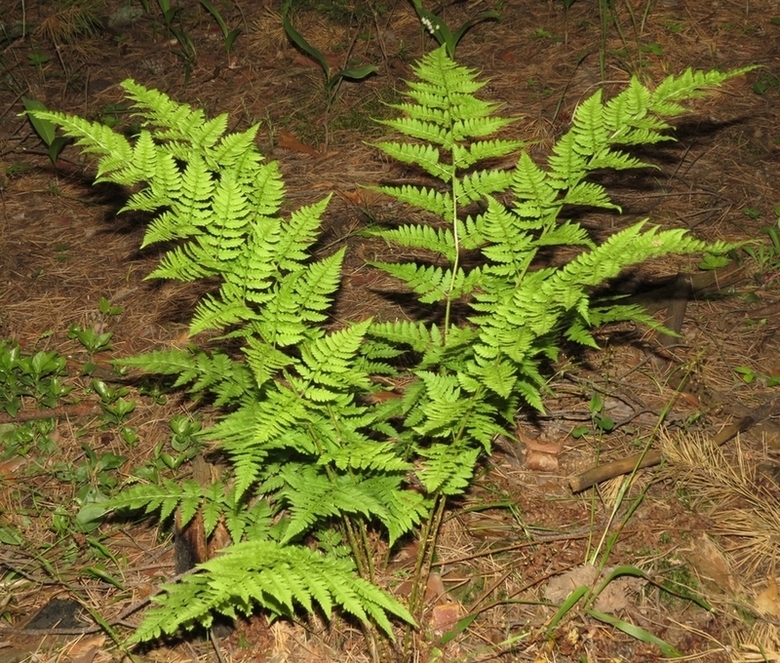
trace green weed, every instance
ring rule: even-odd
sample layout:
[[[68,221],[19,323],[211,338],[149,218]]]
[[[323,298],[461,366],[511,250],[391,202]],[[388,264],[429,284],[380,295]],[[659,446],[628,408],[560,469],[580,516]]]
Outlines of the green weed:
[[[421,0],[411,0],[423,28],[435,38],[440,45],[445,47],[449,57],[454,58],[457,45],[469,30],[480,23],[487,21],[500,21],[500,14],[494,10],[485,10],[481,11],[454,30],[440,17],[424,8]]]
[[[321,67],[325,76],[326,101],[324,122],[325,136],[323,151],[327,152],[329,142],[330,122],[330,112],[337,95],[342,80],[347,79],[359,81],[377,71],[377,67],[372,64],[353,67],[347,66],[334,72],[324,54],[308,42],[293,26],[289,19],[289,15],[293,0],[286,0],[282,10],[282,21],[285,31],[290,38],[298,47],[317,61]]]
[[[242,31],[242,28],[229,29],[222,16],[213,4],[208,0],[199,0],[202,5],[214,19],[221,31],[223,38],[223,48],[229,58],[235,41]]]
[[[50,161],[55,164],[58,157],[64,148],[70,141],[68,138],[56,135],[56,130],[54,124],[45,120],[39,119],[28,112],[34,110],[41,111],[45,111],[46,107],[43,103],[37,100],[24,97],[21,99],[27,112],[27,117],[36,133],[47,148]]]

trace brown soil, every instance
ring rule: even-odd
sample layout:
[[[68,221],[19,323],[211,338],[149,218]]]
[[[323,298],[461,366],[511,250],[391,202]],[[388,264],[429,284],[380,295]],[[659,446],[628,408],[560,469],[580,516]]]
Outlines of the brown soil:
[[[126,193],[112,187],[92,187],[93,167],[70,147],[53,167],[22,112],[22,96],[90,118],[125,121],[119,82],[129,77],[214,113],[228,112],[234,129],[260,121],[263,154],[280,162],[288,191],[289,210],[335,192],[327,214],[324,245],[349,244],[345,283],[334,314],[339,319],[400,315],[365,262],[382,249],[354,235],[369,222],[393,217],[403,210],[368,196],[358,186],[409,176],[366,144],[384,133],[369,117],[383,117],[421,52],[432,47],[409,3],[307,2],[295,14],[296,28],[336,61],[376,62],[380,73],[361,83],[344,83],[331,112],[327,152],[322,70],[287,42],[276,2],[218,4],[228,25],[244,27],[228,59],[213,20],[193,2],[182,4],[182,20],[198,54],[189,77],[156,9],[128,24],[107,27],[120,1],[92,2],[104,26],[74,34],[66,3],[14,2],[0,10],[5,33],[0,35],[0,338],[14,338],[26,352],[55,349],[69,357],[80,408],[61,414],[49,447],[0,461],[0,526],[24,532],[25,546],[1,543],[0,660],[119,660],[123,655],[102,629],[78,634],[23,628],[35,611],[55,598],[75,598],[126,637],[137,614],[115,619],[176,571],[168,530],[145,523],[113,523],[78,538],[52,528],[51,511],[74,515],[79,510],[67,467],[87,467],[85,448],[129,457],[126,467],[142,465],[169,436],[169,417],[195,410],[184,395],[170,396],[165,406],[131,391],[138,405],[127,423],[140,438],[132,447],[96,416],[88,379],[77,375],[88,355],[66,334],[72,324],[113,332],[112,349],[97,358],[102,376],[110,359],[186,343],[186,324],[199,292],[191,286],[143,280],[158,258],[154,250],[140,250],[144,219],[117,214]],[[554,609],[541,603],[562,601],[551,578],[576,585],[595,581],[563,574],[580,570],[606,530],[617,488],[608,483],[574,496],[568,478],[598,463],[623,458],[684,430],[706,438],[775,395],[766,378],[780,373],[778,323],[780,253],[771,251],[762,227],[776,226],[780,202],[780,1],[616,0],[616,15],[602,24],[596,3],[580,1],[565,12],[561,1],[517,0],[495,3],[503,21],[475,26],[458,46],[458,60],[489,77],[488,96],[504,103],[503,114],[521,118],[512,131],[530,142],[532,156],[542,155],[565,128],[577,103],[601,86],[613,94],[634,74],[649,83],[690,67],[705,69],[761,65],[695,105],[696,111],[678,124],[677,141],[647,153],[658,169],[614,178],[610,187],[624,215],[594,215],[587,224],[608,231],[647,216],[665,228],[684,227],[703,239],[760,242],[765,260],[755,261],[745,254],[726,285],[695,297],[686,310],[681,335],[661,359],[652,335],[627,327],[600,333],[602,351],[564,357],[555,369],[547,415],[522,420],[518,432],[525,445],[506,442],[484,466],[471,492],[449,511],[443,527],[424,628],[415,635],[415,660],[655,661],[662,650],[575,609],[548,631]],[[716,486],[717,499],[708,498],[718,476],[696,476],[695,463],[639,472],[615,521],[625,521],[605,564],[638,566],[655,582],[625,581],[595,609],[641,627],[685,654],[711,660],[780,660],[777,593],[771,599],[778,537],[750,512],[757,504]],[[258,615],[222,639],[172,642],[136,653],[136,660],[318,661],[371,660],[361,633],[341,620],[268,623]],[[725,465],[750,480],[753,467],[771,466],[779,443],[770,421],[724,446]],[[625,291],[637,291],[643,282],[697,268],[695,261],[669,260],[626,277]],[[689,583],[713,611],[656,589],[671,578]],[[435,649],[448,617],[479,613],[462,634]],[[617,429],[602,433],[593,424],[588,402],[598,392]],[[442,11],[452,26],[490,3],[456,1]],[[669,383],[669,361],[696,375],[679,396]],[[757,485],[768,487],[765,509],[777,508],[778,485],[765,476]],[[101,297],[123,310],[116,317],[99,314]],[[748,533],[728,528],[738,507]],[[628,516],[625,506],[646,490],[644,502]],[[404,575],[402,550],[387,572]],[[761,610],[749,605],[766,587]],[[723,556],[713,542],[742,553]],[[580,438],[569,435],[579,425],[588,429]]]

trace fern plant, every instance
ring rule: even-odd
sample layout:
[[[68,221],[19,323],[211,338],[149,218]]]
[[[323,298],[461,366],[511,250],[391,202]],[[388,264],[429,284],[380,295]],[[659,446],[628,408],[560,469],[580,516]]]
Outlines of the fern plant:
[[[277,165],[264,162],[254,143],[257,128],[226,134],[227,116],[207,120],[202,112],[127,80],[123,85],[144,125],[133,141],[99,124],[52,111],[30,111],[35,118],[59,125],[87,153],[98,155],[98,179],[137,188],[124,208],[153,214],[143,245],[162,243],[166,250],[151,277],[181,280],[217,279],[218,289],[197,303],[190,332],[217,334],[204,346],[152,352],[122,363],[174,377],[176,385],[210,397],[223,416],[203,437],[230,460],[231,471],[208,487],[192,481],[132,485],[81,517],[125,509],[144,510],[166,520],[177,509],[183,526],[200,511],[207,535],[223,522],[234,545],[161,593],[133,638],[136,642],[197,625],[210,626],[215,612],[233,617],[260,607],[272,616],[290,615],[299,608],[326,614],[338,608],[392,636],[391,618],[413,624],[420,606],[417,593],[407,608],[378,587],[374,563],[378,533],[391,545],[404,535],[421,529],[416,587],[423,587],[446,501],[467,489],[480,454],[489,453],[493,437],[509,428],[521,405],[541,409],[545,386],[543,362],[554,358],[562,338],[595,347],[589,328],[619,319],[654,324],[639,308],[592,301],[591,290],[629,266],[664,254],[727,250],[726,244],[706,245],[680,231],[635,224],[598,244],[578,222],[559,218],[565,206],[616,208],[603,187],[587,179],[595,170],[636,168],[644,165],[621,147],[668,140],[666,118],[684,112],[681,102],[737,73],[688,73],[667,79],[652,92],[634,79],[623,93],[605,102],[599,92],[578,106],[571,130],[557,142],[544,169],[522,152],[513,171],[489,167],[492,160],[518,152],[524,143],[496,137],[512,120],[496,115],[497,106],[479,99],[476,73],[457,65],[442,47],[420,61],[399,118],[384,123],[408,138],[376,146],[401,162],[422,168],[433,179],[430,187],[381,187],[382,191],[429,214],[429,221],[379,230],[385,241],[429,252],[429,261],[375,264],[404,283],[432,311],[429,321],[376,323],[370,319],[337,327],[328,324],[327,312],[338,286],[344,250],[315,260],[311,254],[328,199],[280,216],[283,188]],[[400,399],[371,399],[379,375],[405,377]],[[577,255],[566,263],[540,265],[540,251],[562,247]]]
[[[205,331],[221,333],[211,350],[198,348],[163,350],[124,360],[123,364],[174,377],[176,385],[208,396],[228,414],[205,435],[232,460],[232,474],[206,488],[193,481],[130,485],[110,502],[90,507],[82,519],[112,510],[141,509],[165,519],[178,509],[181,527],[201,511],[207,536],[223,521],[236,545],[162,593],[133,638],[139,641],[174,632],[180,627],[209,626],[215,612],[231,616],[260,607],[272,615],[291,615],[297,607],[329,614],[336,607],[391,634],[390,616],[412,622],[408,609],[369,581],[374,580],[367,523],[383,527],[391,543],[420,523],[426,512],[426,497],[407,489],[407,474],[413,467],[386,438],[386,426],[363,396],[372,392],[372,363],[360,351],[370,320],[330,330],[324,326],[333,293],[337,290],[344,250],[314,261],[310,255],[329,198],[293,212],[287,220],[279,215],[284,189],[276,163],[265,163],[254,144],[257,126],[240,133],[226,133],[227,115],[207,120],[202,112],[127,80],[122,84],[145,128],[132,141],[98,123],[54,112],[36,111],[36,117],[57,124],[86,153],[98,155],[97,180],[138,187],[123,209],[154,213],[142,244],[164,243],[169,247],[150,277],[189,281],[218,278],[219,291],[205,296],[196,307],[190,327],[192,335]],[[241,342],[240,357],[223,350],[225,339]],[[318,549],[314,542],[322,536],[331,543]],[[333,544],[341,536],[348,546]]]
[[[374,324],[370,330],[372,352],[402,351],[419,360],[405,398],[388,406],[403,424],[396,436],[405,441],[412,457],[424,459],[417,474],[436,505],[423,542],[433,542],[445,498],[462,491],[469,481],[479,452],[489,452],[494,435],[513,421],[520,406],[542,409],[545,386],[543,363],[555,359],[562,340],[597,347],[590,328],[610,322],[629,320],[653,326],[657,324],[639,307],[591,300],[593,289],[631,266],[662,255],[707,251],[718,254],[731,248],[722,242],[710,246],[680,230],[663,230],[641,221],[598,244],[578,222],[561,218],[562,210],[573,206],[618,209],[603,186],[587,179],[592,173],[606,169],[621,170],[648,166],[623,148],[671,139],[665,118],[686,112],[682,103],[742,72],[689,72],[667,78],[652,92],[634,77],[624,91],[606,102],[599,91],[578,105],[571,129],[556,142],[544,168],[522,151],[512,172],[490,168],[491,160],[515,151],[520,144],[494,136],[512,120],[495,115],[495,106],[475,96],[481,86],[474,72],[455,63],[443,47],[422,58],[407,94],[407,102],[395,106],[402,116],[383,123],[406,138],[377,144],[378,148],[395,159],[419,167],[432,179],[429,186],[382,186],[380,191],[423,212],[423,220],[373,232],[399,247],[427,253],[428,259],[373,264],[404,283],[418,301],[432,306],[430,321]],[[577,256],[559,264],[540,264],[539,251],[565,248]],[[421,560],[417,571],[425,575],[426,562]],[[430,562],[433,546],[424,552]]]

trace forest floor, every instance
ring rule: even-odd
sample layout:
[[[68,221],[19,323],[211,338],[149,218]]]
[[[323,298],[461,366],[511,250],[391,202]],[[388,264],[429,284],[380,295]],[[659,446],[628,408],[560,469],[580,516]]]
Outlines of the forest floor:
[[[599,88],[615,95],[634,74],[649,85],[687,69],[759,67],[692,105],[695,111],[676,122],[675,141],[643,153],[658,168],[609,179],[609,188],[623,214],[595,214],[587,221],[596,233],[607,233],[647,217],[664,228],[685,228],[704,240],[753,241],[732,263],[681,294],[677,274],[698,273],[698,257],[649,263],[616,284],[625,294],[648,293],[643,301],[663,320],[682,333],[661,351],[653,333],[627,326],[598,333],[601,350],[564,356],[553,369],[545,415],[520,419],[517,441],[507,441],[483,465],[470,492],[445,515],[426,621],[415,637],[414,661],[656,661],[664,655],[649,633],[689,657],[709,661],[780,660],[780,603],[777,586],[780,539],[780,436],[775,422],[780,353],[780,170],[780,0],[617,0],[607,3],[523,0],[446,2],[437,11],[453,26],[488,8],[498,11],[502,21],[479,23],[464,36],[457,59],[489,79],[483,96],[502,104],[501,115],[519,118],[507,135],[528,140],[531,156],[539,159],[568,127],[575,106]],[[120,82],[130,77],[213,114],[228,112],[232,130],[260,122],[259,145],[265,157],[279,161],[287,187],[286,212],[334,193],[326,214],[324,249],[348,245],[344,284],[333,312],[334,319],[403,316],[392,286],[365,265],[385,248],[356,234],[369,224],[396,220],[404,209],[360,187],[419,176],[387,160],[369,144],[387,134],[374,120],[389,117],[416,59],[434,46],[409,2],[295,1],[294,25],[336,65],[374,63],[379,71],[363,81],[342,83],[328,115],[320,65],[292,46],[282,27],[279,2],[214,2],[229,27],[243,27],[228,57],[216,22],[197,2],[182,2],[178,20],[195,49],[189,67],[155,6],[107,0],[79,3],[11,0],[0,11],[0,332],[27,352],[56,351],[66,357],[73,403],[49,419],[33,419],[34,403],[0,419],[0,661],[108,661],[125,656],[110,635],[122,641],[139,614],[116,618],[176,573],[170,528],[145,520],[80,531],[72,524],[79,502],[90,489],[110,490],[125,477],[123,468],[147,464],[172,437],[168,422],[174,414],[208,417],[182,395],[156,397],[133,388],[124,396],[136,409],[113,425],[90,385],[94,375],[110,381],[109,360],[187,343],[187,323],[200,293],[190,285],[146,280],[160,253],[140,248],[145,225],[137,218],[118,214],[127,192],[92,185],[95,165],[68,146],[54,165],[23,113],[23,96],[56,109],[115,124],[129,121]],[[141,661],[371,661],[362,634],[343,620],[269,623],[258,614],[221,638],[171,641],[133,653]],[[628,564],[646,575],[611,583],[595,609],[643,631],[628,632],[575,608],[550,630],[555,608],[574,586],[599,582],[583,566],[593,555],[609,569]],[[637,472],[626,494],[618,498],[622,477],[574,494],[570,484],[583,470],[665,444],[666,464]],[[441,614],[477,617],[449,643],[439,643]],[[92,356],[75,337],[74,328],[112,334],[108,348]],[[743,429],[715,452],[706,443],[734,423]],[[61,608],[63,619],[35,613]],[[81,374],[87,363],[98,365],[91,377]],[[403,549],[391,571],[403,571]],[[95,628],[95,614],[113,627]]]

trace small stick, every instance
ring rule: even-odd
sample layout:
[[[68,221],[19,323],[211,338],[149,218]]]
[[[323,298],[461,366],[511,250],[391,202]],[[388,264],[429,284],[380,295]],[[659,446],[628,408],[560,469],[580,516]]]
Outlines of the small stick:
[[[570,479],[569,483],[571,490],[575,493],[580,492],[596,484],[615,477],[632,472],[635,468],[640,469],[659,464],[663,459],[661,452],[657,450],[651,450],[644,454],[640,454],[592,468]],[[773,415],[780,413],[780,397],[775,397],[749,413],[737,422],[724,428],[714,437],[713,442],[719,446],[724,444],[740,433],[744,432],[761,421]]]
[[[88,416],[92,416],[101,414],[102,410],[99,405],[88,403],[78,403],[76,404],[63,406],[44,410],[32,411],[20,411],[16,415],[12,416],[6,413],[0,414],[0,424],[11,423],[53,418],[55,419],[78,418]]]

